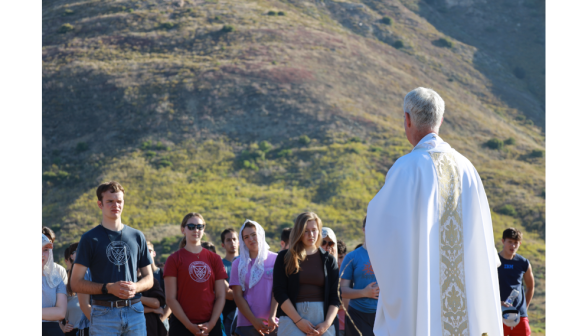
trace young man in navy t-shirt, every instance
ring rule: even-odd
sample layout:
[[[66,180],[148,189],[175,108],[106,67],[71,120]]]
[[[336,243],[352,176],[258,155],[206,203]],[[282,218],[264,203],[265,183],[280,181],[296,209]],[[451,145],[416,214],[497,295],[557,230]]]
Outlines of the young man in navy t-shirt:
[[[343,299],[350,299],[348,310],[349,315],[345,317],[345,336],[359,336],[358,328],[362,335],[369,336],[374,336],[373,328],[374,326],[378,297],[379,299],[379,288],[364,242],[364,244],[346,255],[340,267],[341,289]],[[365,235],[366,218],[364,218],[363,225],[363,230]],[[349,322],[350,316],[354,323]]]
[[[499,255],[501,264],[498,268],[498,272],[500,291],[500,298],[503,307],[512,307],[504,302],[515,288],[519,293],[518,297],[513,301],[512,306],[519,312],[520,320],[519,324],[512,328],[503,324],[504,336],[530,336],[531,332],[528,319],[527,310],[534,294],[534,279],[531,266],[529,261],[516,253],[522,241],[522,233],[518,230],[514,228],[508,228],[503,233],[502,240],[503,248]],[[523,280],[527,289],[526,293],[522,289]]]
[[[146,240],[142,232],[122,224],[121,217],[124,205],[124,188],[117,182],[112,181],[100,185],[96,190],[98,207],[102,210],[102,223],[83,234],[78,245],[77,254],[71,277],[71,287],[74,292],[86,294],[91,294],[91,316],[90,331],[91,335],[115,335],[142,336],[146,335],[146,327],[143,307],[140,300],[140,293],[149,289],[153,286],[153,276],[151,266],[152,260],[148,250]],[[86,269],[90,270],[92,281],[84,280]],[[137,269],[141,270],[143,278],[137,282]]]

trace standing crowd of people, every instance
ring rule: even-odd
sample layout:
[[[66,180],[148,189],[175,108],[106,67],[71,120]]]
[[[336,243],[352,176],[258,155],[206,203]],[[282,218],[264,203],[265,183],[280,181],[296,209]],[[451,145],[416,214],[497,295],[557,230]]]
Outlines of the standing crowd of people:
[[[269,250],[263,226],[252,220],[246,220],[238,232],[229,227],[220,234],[221,245],[227,252],[222,260],[212,243],[203,240],[207,223],[200,213],[188,213],[179,225],[183,236],[179,250],[169,256],[163,269],[155,266],[155,248],[141,232],[122,224],[120,218],[124,205],[124,188],[115,181],[99,185],[97,190],[98,204],[103,214],[102,223],[84,234],[79,243],[73,243],[63,252],[67,269],[54,262],[52,251],[55,235],[51,229],[43,226],[43,335],[146,335],[150,336],[203,335],[217,336],[294,335],[372,335],[379,295],[379,288],[364,241],[348,254],[344,241],[337,240],[334,230],[323,226],[318,214],[308,212],[298,215],[292,228],[281,231],[281,249],[278,254]],[[531,335],[526,310],[532,298],[534,285],[530,262],[516,253],[522,239],[522,232],[510,227],[503,234],[504,249],[499,253],[501,264],[499,271],[502,306],[517,311],[520,321],[515,328],[504,325],[504,335]],[[520,293],[513,303],[505,303],[513,288]],[[523,279],[528,289],[526,295],[522,289]],[[362,225],[365,233],[365,217]]]

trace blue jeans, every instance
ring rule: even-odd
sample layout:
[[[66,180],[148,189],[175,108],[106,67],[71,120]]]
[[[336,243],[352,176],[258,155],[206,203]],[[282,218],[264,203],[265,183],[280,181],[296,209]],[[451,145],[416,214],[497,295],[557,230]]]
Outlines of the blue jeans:
[[[144,312],[144,308],[141,302],[138,302],[128,307],[115,308],[93,305],[91,311],[90,332],[90,336],[116,335],[117,336],[147,336]]]

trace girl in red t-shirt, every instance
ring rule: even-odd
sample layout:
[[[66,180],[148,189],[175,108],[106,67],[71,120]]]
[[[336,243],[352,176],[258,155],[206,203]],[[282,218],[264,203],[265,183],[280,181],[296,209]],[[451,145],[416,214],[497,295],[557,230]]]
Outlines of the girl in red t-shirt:
[[[206,224],[202,216],[197,213],[188,213],[182,221],[181,232],[185,235],[179,250],[171,255],[166,262],[164,270],[164,279],[166,291],[166,302],[174,314],[170,318],[170,327],[169,336],[198,335],[223,336],[219,318],[225,303],[225,280],[227,276],[220,256],[203,248],[201,242]]]

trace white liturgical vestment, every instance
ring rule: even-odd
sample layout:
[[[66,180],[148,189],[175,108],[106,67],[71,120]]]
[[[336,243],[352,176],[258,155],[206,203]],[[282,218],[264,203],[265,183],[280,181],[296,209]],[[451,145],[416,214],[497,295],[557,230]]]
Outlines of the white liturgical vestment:
[[[367,248],[375,275],[380,287],[374,330],[375,336],[481,336],[484,332],[491,336],[502,336],[503,332],[497,271],[498,259],[495,247],[489,205],[480,177],[470,161],[453,149],[436,134],[432,133],[424,137],[411,152],[397,160],[387,174],[385,184],[369,204],[365,231]]]

